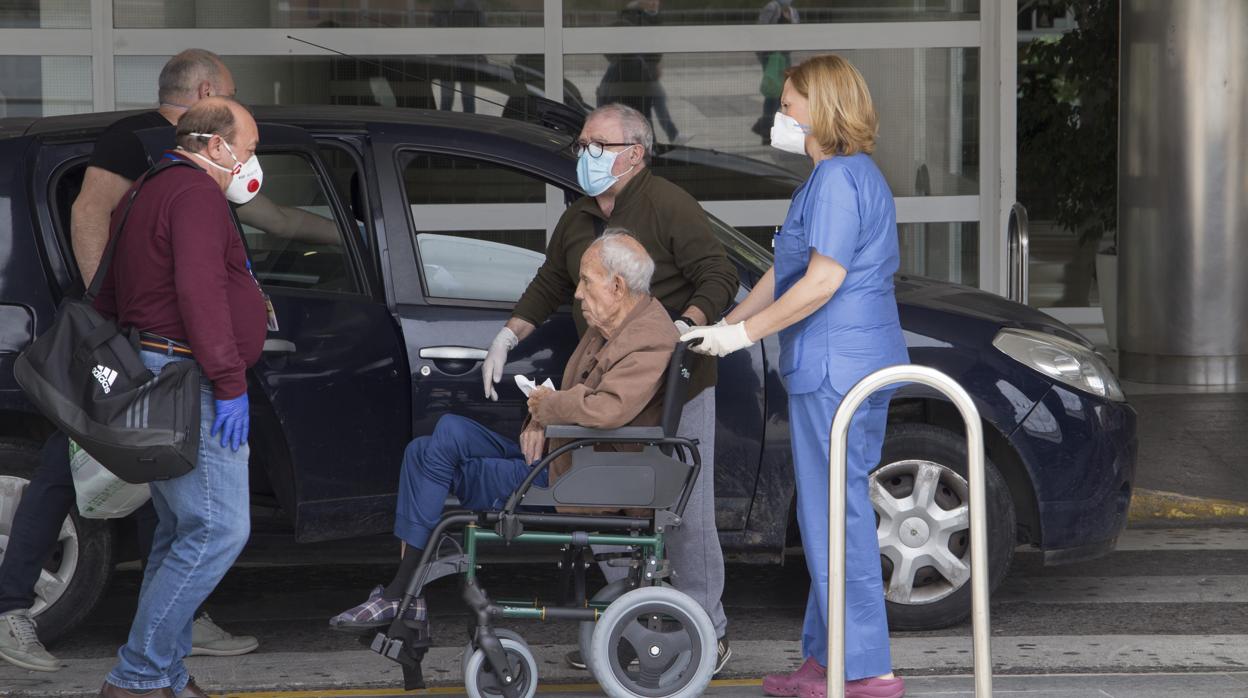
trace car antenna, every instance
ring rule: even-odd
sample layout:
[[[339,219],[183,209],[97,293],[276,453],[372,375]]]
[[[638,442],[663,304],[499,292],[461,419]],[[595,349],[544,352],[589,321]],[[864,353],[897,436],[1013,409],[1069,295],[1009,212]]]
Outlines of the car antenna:
[[[501,108],[504,113],[510,112],[518,115],[523,120],[533,121],[574,139],[584,125],[585,115],[563,103],[540,96],[528,96],[524,103],[526,108],[519,108],[474,95],[475,99]],[[374,60],[350,54],[291,35],[285,35],[289,39],[412,79],[432,84],[432,80],[427,77],[410,73]],[[464,91],[452,86],[451,90],[467,97]],[[533,111],[529,112],[528,106],[534,107]]]

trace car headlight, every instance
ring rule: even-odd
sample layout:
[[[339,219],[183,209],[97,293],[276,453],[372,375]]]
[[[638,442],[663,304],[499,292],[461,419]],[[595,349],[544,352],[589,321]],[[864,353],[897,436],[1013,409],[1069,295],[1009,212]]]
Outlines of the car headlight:
[[[1010,328],[1001,330],[993,340],[993,345],[1011,358],[1066,385],[1097,396],[1120,402],[1126,399],[1116,377],[1101,356],[1093,350],[1074,342],[1042,332]]]

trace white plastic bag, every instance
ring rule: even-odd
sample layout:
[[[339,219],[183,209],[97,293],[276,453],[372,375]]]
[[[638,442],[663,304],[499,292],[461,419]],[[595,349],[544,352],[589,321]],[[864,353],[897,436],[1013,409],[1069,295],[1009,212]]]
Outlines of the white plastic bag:
[[[90,519],[104,519],[124,517],[146,503],[150,497],[150,487],[146,484],[130,484],[119,478],[104,467],[71,439],[69,443],[70,466],[76,492],[77,505],[81,516]]]

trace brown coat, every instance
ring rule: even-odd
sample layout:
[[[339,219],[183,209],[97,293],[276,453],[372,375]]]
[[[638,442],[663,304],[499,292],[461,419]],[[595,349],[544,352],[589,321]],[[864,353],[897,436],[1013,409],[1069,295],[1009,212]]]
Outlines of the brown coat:
[[[596,329],[588,328],[567,364],[559,390],[541,400],[531,417],[544,425],[574,425],[591,428],[612,429],[627,426],[654,426],[659,424],[662,413],[662,389],[667,369],[679,335],[663,304],[649,295],[627,316],[609,341]],[[571,467],[570,454],[565,454],[550,466],[550,482],[554,481]],[[564,444],[564,440],[552,439],[549,447],[552,451]]]

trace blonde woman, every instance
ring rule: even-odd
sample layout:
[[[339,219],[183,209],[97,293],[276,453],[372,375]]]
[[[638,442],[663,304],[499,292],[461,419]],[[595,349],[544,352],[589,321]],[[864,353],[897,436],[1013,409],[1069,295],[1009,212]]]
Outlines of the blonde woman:
[[[782,372],[788,389],[799,526],[812,583],[803,630],[804,663],[796,672],[765,677],[766,695],[826,698],[828,571],[827,503],[830,423],[845,394],[859,380],[879,368],[908,362],[894,295],[893,276],[900,262],[892,192],[870,157],[877,132],[877,118],[865,81],[855,68],[839,56],[823,54],[788,70],[770,141],[780,150],[810,156],[815,169],[794,195],[784,225],[776,236],[774,266],[721,325],[690,330],[681,340],[701,339],[695,351],[723,356],[777,332],[780,336]],[[861,406],[851,422],[848,451],[846,693],[851,698],[897,698],[904,695],[904,682],[892,673],[875,519],[868,493],[868,474],[880,460],[890,393],[878,393]]]

